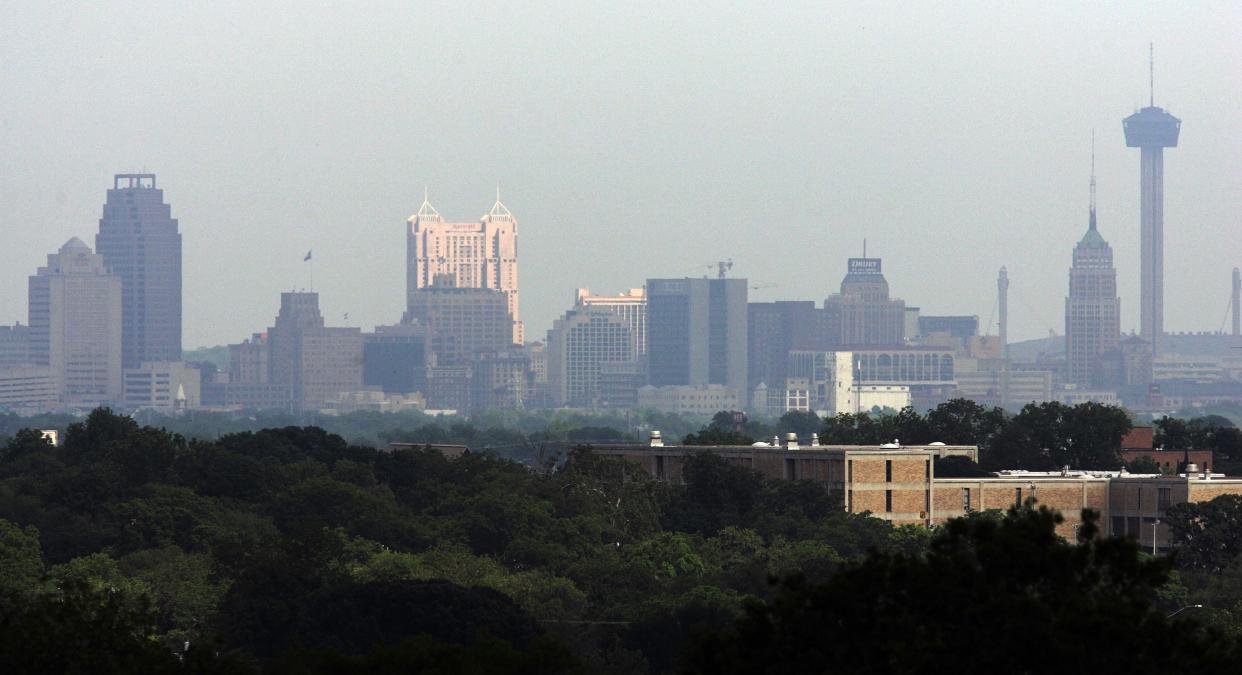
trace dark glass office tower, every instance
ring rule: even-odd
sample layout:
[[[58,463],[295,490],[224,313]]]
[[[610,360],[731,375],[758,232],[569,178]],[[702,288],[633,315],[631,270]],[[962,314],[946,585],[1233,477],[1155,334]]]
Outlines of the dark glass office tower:
[[[647,284],[648,308],[648,363],[649,383],[655,386],[720,384],[732,387],[742,401],[749,394],[747,378],[748,328],[747,281],[743,279],[648,279]]]
[[[120,174],[115,176],[113,189],[108,190],[96,242],[96,252],[102,256],[108,269],[122,280],[122,363],[127,368],[154,361],[180,361],[182,357],[182,242],[177,220],[172,218],[169,205],[163,202],[163,190],[157,189],[155,174]]]

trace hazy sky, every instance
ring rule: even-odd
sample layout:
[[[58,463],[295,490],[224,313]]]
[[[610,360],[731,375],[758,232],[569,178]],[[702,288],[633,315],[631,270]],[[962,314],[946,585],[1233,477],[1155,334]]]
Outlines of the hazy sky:
[[[751,299],[821,299],[833,292],[866,236],[870,253],[882,257],[893,294],[929,313],[978,314],[985,327],[993,311],[996,270],[1007,264],[1011,279],[1011,336],[1023,338],[1063,332],[1063,306],[1072,247],[1085,229],[1091,133],[1096,131],[1100,229],[1115,249],[1125,330],[1138,326],[1138,150],[1125,149],[1120,120],[1148,101],[1147,43],[1156,43],[1156,101],[1184,121],[1180,147],[1166,152],[1166,329],[1218,330],[1225,315],[1231,269],[1242,261],[1242,3],[814,3],[313,3],[1,2],[0,19],[0,321],[26,321],[26,277],[72,235],[93,243],[101,206],[114,173],[154,171],[184,235],[185,347],[236,342],[271,324],[281,291],[309,284],[305,250],[314,248],[314,282],[330,324],[373,325],[398,321],[404,307],[405,222],[429,185],[432,202],[449,220],[476,220],[491,204],[496,183],[520,224],[520,284],[528,338],[537,339],[570,304],[577,285],[604,293],[641,285],[648,276],[699,276],[711,261],[731,256],[735,274],[763,286]]]

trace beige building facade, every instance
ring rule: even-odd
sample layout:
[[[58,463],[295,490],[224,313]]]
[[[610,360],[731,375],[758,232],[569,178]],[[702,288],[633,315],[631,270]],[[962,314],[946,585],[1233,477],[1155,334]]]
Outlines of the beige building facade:
[[[523,345],[524,333],[519,310],[517,243],[518,225],[516,219],[500,201],[498,195],[494,206],[476,223],[447,223],[425,198],[417,213],[407,220],[407,308],[412,305],[414,291],[434,285],[438,276],[449,275],[457,287],[489,289],[504,293],[511,318],[511,343]]]
[[[48,255],[47,264],[29,278],[29,317],[31,358],[35,364],[48,367],[62,404],[71,407],[90,407],[119,402],[122,395],[122,281],[105,267],[104,260],[77,237],[71,239],[54,254]]]

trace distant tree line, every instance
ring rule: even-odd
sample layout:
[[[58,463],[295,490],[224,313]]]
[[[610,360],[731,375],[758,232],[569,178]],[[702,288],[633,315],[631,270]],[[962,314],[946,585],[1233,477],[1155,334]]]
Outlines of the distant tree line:
[[[1059,661],[1104,670],[1207,669],[1236,665],[1242,622],[1242,499],[1176,507],[1170,514],[1183,555],[1152,559],[1127,540],[1093,538],[1065,543],[1053,534],[1057,516],[1036,506],[972,515],[932,531],[842,511],[839,497],[815,482],[770,480],[706,452],[686,461],[683,483],[658,482],[624,461],[577,448],[565,462],[525,465],[482,451],[451,460],[428,448],[384,453],[314,427],[282,427],[195,441],[102,409],[68,428],[62,447],[52,448],[33,430],[18,430],[0,453],[0,672],[230,672],[659,673],[931,671],[948,662],[973,670],[1008,666],[1039,673]],[[1208,607],[1167,617],[1191,602]]]

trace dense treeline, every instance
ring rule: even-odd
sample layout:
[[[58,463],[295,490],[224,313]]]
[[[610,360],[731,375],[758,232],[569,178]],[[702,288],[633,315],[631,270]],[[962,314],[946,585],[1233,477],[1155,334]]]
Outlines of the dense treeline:
[[[1174,626],[1163,617],[1212,578],[1184,571],[1168,584],[1169,562],[1145,560],[1131,542],[1071,544],[1054,539],[1052,514],[1033,510],[977,515],[935,533],[842,512],[838,498],[811,482],[772,481],[706,453],[687,462],[684,485],[657,482],[623,462],[578,449],[569,460],[532,467],[481,452],[450,460],[431,450],[377,452],[316,428],[290,427],[227,435],[213,441],[191,440],[100,409],[69,428],[61,448],[52,448],[33,431],[17,432],[0,456],[0,672],[410,672],[743,672],[765,653],[792,670],[822,670],[822,656],[857,653],[848,670],[928,670],[931,657],[952,658],[973,627],[1008,625],[1016,601],[1034,616],[1077,618],[1042,637],[1063,640],[1066,632],[1107,621],[1136,630],[1110,629],[1099,657],[1132,653],[1213,666],[1233,655],[1237,630],[1231,614],[1213,615],[1215,629],[1198,628],[1183,615]],[[885,634],[934,625],[917,652],[898,650]],[[1212,527],[1240,540],[1241,518],[1211,517]],[[979,663],[1001,663],[999,648],[979,655]],[[1014,633],[1007,646],[1030,645],[1030,635]],[[821,638],[848,625],[834,643]]]
[[[228,435],[216,441],[192,441],[100,409],[69,429],[60,448],[49,447],[35,431],[20,431],[6,447],[0,467],[0,556],[8,596],[21,611],[0,618],[0,632],[16,636],[37,630],[75,630],[98,623],[128,626],[129,638],[91,649],[112,649],[130,659],[155,655],[145,637],[156,637],[170,655],[188,643],[198,662],[215,653],[266,665],[378,658],[381,647],[410,659],[478,643],[491,647],[451,653],[534,660],[544,664],[575,662],[592,671],[640,672],[673,668],[681,640],[696,625],[722,627],[740,614],[744,598],[768,595],[767,577],[800,571],[825,579],[839,564],[874,550],[922,546],[922,531],[895,531],[879,520],[842,513],[835,498],[811,484],[772,482],[708,456],[691,463],[686,486],[657,483],[619,463],[584,452],[555,471],[539,471],[483,453],[450,460],[429,450],[386,453],[354,445],[316,428],[291,427]],[[56,608],[75,607],[81,615],[65,616]],[[405,645],[404,637],[418,635],[425,640]]]
[[[525,410],[483,411],[467,416],[444,415],[430,416],[418,411],[388,412],[356,412],[338,415],[268,411],[224,412],[194,411],[171,417],[144,409],[133,416],[142,424],[165,429],[189,439],[214,440],[227,435],[291,426],[320,428],[346,439],[353,445],[384,447],[391,442],[409,442],[467,444],[474,448],[487,449],[501,456],[523,459],[534,457],[549,443],[601,442],[636,439],[637,430],[660,429],[674,437],[700,427],[704,417],[650,412],[591,413],[567,410]],[[48,414],[29,417],[0,412],[0,443],[8,442],[22,427],[63,430],[81,418],[66,414]]]

